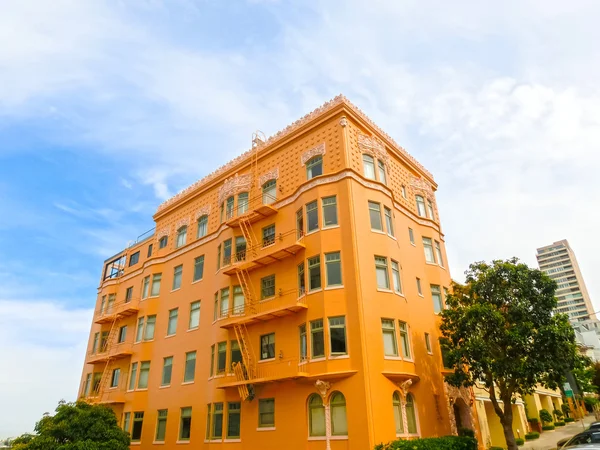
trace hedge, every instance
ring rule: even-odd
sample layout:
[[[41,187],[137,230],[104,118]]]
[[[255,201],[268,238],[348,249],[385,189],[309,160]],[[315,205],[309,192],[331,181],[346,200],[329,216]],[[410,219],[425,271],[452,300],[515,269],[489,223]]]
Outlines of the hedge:
[[[569,418],[565,418],[564,421],[566,423],[574,422],[576,420],[573,418],[567,417]]]
[[[525,440],[531,440],[538,439],[540,435],[540,433],[538,432],[532,432],[525,434]]]
[[[515,439],[517,446],[523,446],[525,442],[524,439],[520,438],[517,438]]]
[[[374,450],[477,450],[478,447],[476,439],[466,436],[445,436],[447,437],[431,438],[423,438],[411,440],[398,440],[392,441],[386,444],[381,443],[375,446]]]
[[[531,423],[532,424],[537,424],[539,422],[538,418],[534,418],[536,417],[532,418],[527,418],[527,421]]]
[[[504,448],[503,447],[493,446],[488,449],[490,450],[504,450]]]
[[[554,426],[556,427],[560,427],[565,426],[565,421],[557,421],[559,422],[554,422]]]
[[[542,427],[542,430],[545,431],[550,431],[555,429],[555,426],[553,425],[546,425]]]

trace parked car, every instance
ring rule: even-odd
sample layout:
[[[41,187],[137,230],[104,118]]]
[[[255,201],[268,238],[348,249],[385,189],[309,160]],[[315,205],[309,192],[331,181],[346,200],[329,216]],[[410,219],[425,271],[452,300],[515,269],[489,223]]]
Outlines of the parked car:
[[[600,422],[592,422],[594,423],[590,424],[586,431],[600,431]],[[563,445],[573,437],[573,436],[565,438],[564,438],[558,441],[557,444],[557,449],[561,449]]]
[[[586,448],[595,449],[600,449],[600,429],[596,428],[597,429],[589,429],[583,432],[577,434],[566,441],[566,443],[564,439],[557,443],[557,449],[564,449]]]

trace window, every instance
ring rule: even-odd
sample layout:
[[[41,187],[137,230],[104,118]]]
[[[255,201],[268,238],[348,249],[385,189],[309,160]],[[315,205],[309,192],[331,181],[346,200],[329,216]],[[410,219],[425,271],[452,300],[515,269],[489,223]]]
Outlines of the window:
[[[148,297],[149,293],[150,280],[150,276],[146,276],[143,280],[142,289],[142,299],[144,299]]]
[[[218,317],[218,306],[219,298],[219,294],[218,290],[215,294],[214,301],[214,309],[213,320],[216,321]]]
[[[413,394],[409,393],[406,397],[406,403],[405,407],[407,418],[408,434],[417,434],[416,410],[415,405]]]
[[[238,216],[242,215],[248,211],[249,203],[248,198],[249,200],[249,196],[248,192],[243,192],[238,194]]]
[[[153,246],[153,244],[149,244],[147,252],[147,257],[150,258],[152,254]]]
[[[180,227],[177,232],[176,243],[176,248],[182,247],[182,246],[186,244],[187,234],[187,226],[183,225],[185,226]]]
[[[94,337],[92,349],[92,354],[96,354],[98,348],[99,332],[94,333]]]
[[[215,347],[214,343],[211,347],[211,352],[210,371],[210,377],[212,377],[214,373],[214,367],[215,351]]]
[[[144,341],[154,340],[155,325],[156,321],[156,315],[151,315],[153,316],[147,316],[146,321],[146,323],[144,329]]]
[[[118,387],[119,384],[120,370],[119,368],[115,368],[112,373],[110,386],[111,388],[115,388]]]
[[[229,439],[240,439],[241,406],[241,402],[228,402],[228,413],[227,430],[226,437]]]
[[[162,373],[161,386],[167,386],[171,384],[173,357],[171,356],[169,357],[165,357],[163,360],[163,369]]]
[[[126,337],[127,330],[127,326],[121,326],[119,329],[118,339],[117,343],[122,343],[125,341]]]
[[[223,266],[227,266],[227,265],[231,264],[232,244],[232,239],[228,239],[224,241],[223,246]]]
[[[375,170],[374,160],[372,156],[365,154],[363,154],[363,164],[364,176],[369,179],[375,180],[376,179]]]
[[[158,409],[156,430],[155,439],[156,442],[164,442],[165,438],[166,430],[167,418],[168,410],[164,409],[159,411]]]
[[[195,301],[190,304],[190,312],[189,325],[189,329],[194,329],[198,327],[199,326],[200,316],[200,310],[201,302],[199,301]]]
[[[271,245],[275,243],[275,226],[273,223],[272,225],[265,227],[262,231],[263,236],[263,240],[262,244],[264,248],[265,247]]]
[[[132,266],[138,263],[139,261],[140,252],[138,251],[130,255],[129,266]]]
[[[431,238],[429,238],[423,237],[423,242],[425,257],[427,263],[435,263],[435,258],[433,250],[432,242]]]
[[[224,218],[225,202],[222,202],[220,206],[220,223],[222,223]]]
[[[233,366],[237,363],[241,363],[242,361],[242,356],[239,344],[237,340],[234,340],[230,341],[230,362],[231,362],[230,366],[233,371]]]
[[[405,199],[407,198],[406,187],[407,186],[403,185],[401,187],[401,191],[402,195]]]
[[[176,331],[178,318],[178,308],[174,308],[176,309],[169,310],[169,315],[167,331],[167,336],[175,335]]]
[[[214,406],[213,422],[212,435],[212,439],[222,439],[223,413],[223,403],[215,403]]]
[[[130,422],[131,414],[130,412],[126,412],[124,415],[123,428],[124,431],[128,433],[130,432]]]
[[[152,277],[151,296],[158,296],[160,292],[161,279],[162,275],[162,274],[158,273],[160,274],[154,274]]]
[[[298,265],[298,284],[299,294],[297,295],[301,296],[305,294],[306,290],[306,286],[304,268],[304,262],[302,262],[302,263]]]
[[[323,167],[322,156],[319,155],[312,158],[306,164],[307,175],[307,179],[311,179],[317,176],[322,175],[323,171]]]
[[[307,358],[307,341],[306,324],[303,324],[299,326],[299,331],[300,353],[300,361],[305,361]]]
[[[413,228],[408,228],[409,234],[409,239],[411,244],[414,245],[415,245],[414,233],[412,229]]]
[[[393,403],[394,415],[396,430],[396,435],[404,434],[404,423],[403,418],[402,405],[399,393],[396,391],[393,395]]]
[[[379,203],[368,201],[371,230],[383,231],[381,215],[380,204]]]
[[[193,281],[197,281],[202,279],[203,277],[204,261],[204,255],[195,258],[194,263],[194,270]]]
[[[173,282],[172,289],[172,290],[176,290],[180,288],[181,287],[182,273],[183,267],[184,266],[180,265],[174,268]]]
[[[189,382],[193,382],[195,378],[196,356],[196,350],[191,352],[187,352],[186,355],[184,373],[184,383]]]
[[[308,259],[309,281],[309,290],[312,291],[321,288],[321,284],[320,261],[320,256],[316,256]]]
[[[340,252],[333,252],[325,254],[326,268],[326,282],[328,287],[333,286],[342,286],[341,263]]]
[[[318,229],[319,228],[318,211],[318,206],[316,200],[306,204],[307,231],[309,233]]]
[[[308,405],[309,407],[309,436],[325,436],[325,410],[321,396],[317,394],[312,394],[309,399]]]
[[[386,224],[387,231],[388,235],[392,236],[393,238],[394,234],[393,223],[392,212],[390,208],[384,207],[384,212]]]
[[[382,319],[382,328],[384,347],[384,355],[387,356],[397,357],[399,356],[397,344],[396,339],[395,324],[394,320],[388,319]]]
[[[376,271],[377,285],[379,289],[390,289],[389,277],[388,272],[387,258],[385,257],[375,256],[375,263]]]
[[[91,384],[91,379],[92,375],[93,374],[89,373],[86,375],[86,379],[83,391],[83,396],[85,397],[89,396],[90,392]]]
[[[345,319],[344,315],[339,317],[333,317],[329,318],[329,323],[330,345],[331,355],[343,355],[347,354],[346,332]]]
[[[131,301],[132,300],[133,288],[132,286],[131,286],[126,289],[125,298],[125,303],[127,303]]]
[[[197,224],[197,238],[200,238],[206,236],[207,232],[208,222],[208,217],[207,215],[203,215],[198,219]]]
[[[400,340],[402,351],[402,356],[407,359],[411,359],[410,343],[408,333],[408,326],[405,322],[399,321]]]
[[[136,339],[135,341],[136,343],[141,341],[143,336],[144,322],[145,318],[143,317],[139,317],[138,320],[136,332]]]
[[[271,298],[275,296],[275,275],[271,275],[261,279],[261,299]]]
[[[135,385],[137,374],[137,372],[138,362],[134,362],[131,366],[130,376],[128,390],[132,391],[133,390],[135,389]]]
[[[102,372],[98,372],[93,374],[93,378],[92,385],[93,383],[92,389],[94,394],[98,394],[99,392],[100,384],[102,376]]]
[[[416,198],[416,202],[418,215],[422,217],[426,217],[426,213],[424,200],[422,196],[416,195],[415,198]]]
[[[337,436],[346,436],[348,433],[347,427],[346,406],[345,398],[343,394],[339,392],[333,392],[330,399],[331,421],[332,435]]]
[[[435,220],[434,211],[433,206],[431,200],[427,199],[427,208],[428,214],[430,219]]]
[[[299,239],[304,236],[304,230],[303,211],[301,207],[296,213],[296,221],[297,235],[297,239]]]
[[[185,407],[181,408],[181,412],[179,436],[179,441],[186,441],[190,440],[191,431],[192,413],[192,407]]]
[[[259,419],[258,428],[270,428],[275,427],[275,422],[274,418],[275,414],[275,401],[274,397],[269,399],[259,399]]]
[[[275,333],[271,333],[266,335],[262,335],[260,338],[261,346],[260,345],[261,351],[260,359],[262,360],[271,359],[275,358]]]
[[[416,280],[417,289],[418,295],[423,296],[421,284],[421,282],[420,278],[417,277]]]
[[[438,285],[430,285],[432,298],[433,301],[434,311],[436,314],[441,312],[443,308],[443,304],[441,296],[440,286]]]
[[[148,383],[150,367],[150,361],[144,361],[140,363],[140,369],[139,378],[137,386],[138,389],[145,389],[148,387]]]
[[[225,373],[226,367],[226,363],[227,343],[225,342],[219,342],[217,345],[217,374],[221,374]]]
[[[131,441],[135,442],[140,441],[142,432],[144,412],[134,412],[133,424],[132,428],[131,437]]]
[[[243,291],[241,286],[238,285],[233,287],[233,304],[232,313],[237,315],[245,313],[245,299]]]
[[[387,184],[386,176],[385,165],[383,161],[382,160],[378,160],[378,169],[379,181],[384,184]]]
[[[326,227],[338,225],[337,208],[337,201],[336,196],[330,196],[322,199],[323,223],[323,227]]]
[[[234,198],[235,197],[231,196],[226,200],[226,220],[230,220],[233,216],[234,208]]]
[[[274,179],[268,181],[264,184],[262,188],[263,196],[263,204],[268,205],[274,203],[276,200],[276,180]]]
[[[221,266],[221,244],[219,244],[217,250],[217,270],[219,270]]]
[[[325,355],[324,346],[324,338],[323,319],[312,321],[310,322],[311,334],[311,341],[312,359],[326,356]]]
[[[221,289],[221,306],[220,310],[221,314],[221,317],[227,317],[229,310],[229,301],[230,289],[228,288],[223,288],[225,289]]]
[[[245,238],[242,236],[237,236],[235,239],[235,260],[236,262],[243,261],[246,259],[246,248],[247,246]]]
[[[432,349],[430,335],[429,333],[424,333],[426,349],[429,354],[432,354]]]
[[[441,249],[440,243],[438,241],[434,241],[436,255],[438,264],[443,267],[444,265]]]
[[[108,341],[109,331],[102,331],[100,335],[100,352],[105,352],[107,351],[107,347]]]
[[[168,236],[164,236],[159,239],[159,249],[165,248],[167,246],[168,242]]]
[[[402,294],[402,287],[400,274],[400,270],[398,262],[391,260],[392,272],[392,278],[394,291],[399,294]]]
[[[206,432],[206,436],[205,436],[207,440],[210,439],[212,433],[210,432],[212,431],[211,426],[211,416],[212,418],[211,409],[211,404],[208,404],[207,407]]]

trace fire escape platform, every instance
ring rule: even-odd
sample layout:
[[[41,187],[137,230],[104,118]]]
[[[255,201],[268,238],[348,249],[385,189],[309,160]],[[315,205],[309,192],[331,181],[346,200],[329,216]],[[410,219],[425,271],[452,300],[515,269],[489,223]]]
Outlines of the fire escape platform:
[[[117,348],[113,350],[97,354],[89,355],[86,362],[89,364],[105,363],[109,360],[116,360],[124,358],[130,357],[133,353],[131,346],[124,348]]]
[[[305,244],[300,240],[289,240],[285,239],[282,241],[277,241],[270,245],[264,247],[256,251],[256,255],[252,256],[248,250],[246,254],[246,259],[234,263],[223,270],[224,274],[232,276],[238,272],[243,270],[248,271],[271,264],[279,262],[286,258],[294,255],[301,250],[305,249]]]
[[[112,307],[112,311],[100,314],[95,318],[94,323],[99,324],[104,324],[112,322],[120,318],[129,316],[135,314],[139,313],[139,300],[130,300],[129,302],[120,304]]]
[[[286,299],[285,297],[277,298],[261,301],[256,305],[257,309],[256,313],[240,314],[232,314],[225,318],[221,319],[222,323],[220,324],[221,328],[227,329],[232,328],[236,325],[250,325],[271,320],[299,312],[308,308],[304,298],[294,300]]]
[[[227,220],[225,223],[228,226],[232,228],[238,228],[241,220],[245,220],[249,223],[253,223],[258,221],[262,219],[276,214],[278,210],[272,205],[261,204],[251,210]]]

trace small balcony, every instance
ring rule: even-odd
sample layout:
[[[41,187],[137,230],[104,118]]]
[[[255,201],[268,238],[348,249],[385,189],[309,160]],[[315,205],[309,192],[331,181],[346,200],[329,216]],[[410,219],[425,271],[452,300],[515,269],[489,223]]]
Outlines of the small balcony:
[[[107,385],[103,390],[100,385],[104,380],[99,381],[97,386],[90,393],[85,399],[88,403],[103,404],[120,404],[125,403],[126,394],[127,392],[128,372],[121,372],[119,378],[118,385],[115,387],[111,387],[110,384],[113,381],[110,379],[106,380]],[[111,376],[113,372],[109,372],[107,376]]]
[[[251,198],[246,202],[238,203],[237,207],[230,210],[225,210],[225,221],[226,225],[232,228],[236,228],[240,226],[240,221],[243,220],[249,223],[253,223],[262,219],[276,214],[278,210],[274,205],[276,198],[268,194],[264,194]]]
[[[235,305],[228,309],[219,312],[220,327],[227,329],[237,325],[245,324],[249,325],[274,319],[295,313],[308,308],[305,296],[298,297],[298,291],[294,289],[289,291],[280,291],[273,297],[256,302],[254,305],[245,304],[241,305]]]
[[[93,364],[104,363],[110,360],[114,360],[129,357],[133,354],[133,341],[128,339],[127,341],[110,345],[105,345],[95,352],[89,352],[87,356],[87,364]]]
[[[97,309],[95,312],[95,317],[94,322],[98,324],[110,323],[118,318],[125,317],[135,314],[139,311],[139,299],[131,299],[111,304],[105,305],[104,309]]]
[[[284,259],[294,255],[305,248],[304,239],[302,235],[299,236],[297,230],[292,230],[284,233],[280,233],[268,238],[263,239],[260,243],[252,247],[249,247],[232,255],[230,262],[232,263],[223,269],[223,273],[230,275],[234,275],[241,270],[249,271],[260,267],[279,262]]]
[[[302,360],[295,358],[281,359],[277,358],[276,360],[257,363],[251,372],[244,371],[245,377],[239,375],[235,377],[229,376],[218,378],[217,387],[221,389],[232,388],[247,384],[262,384],[277,381],[294,380],[309,377],[308,368],[308,363],[306,359]]]

